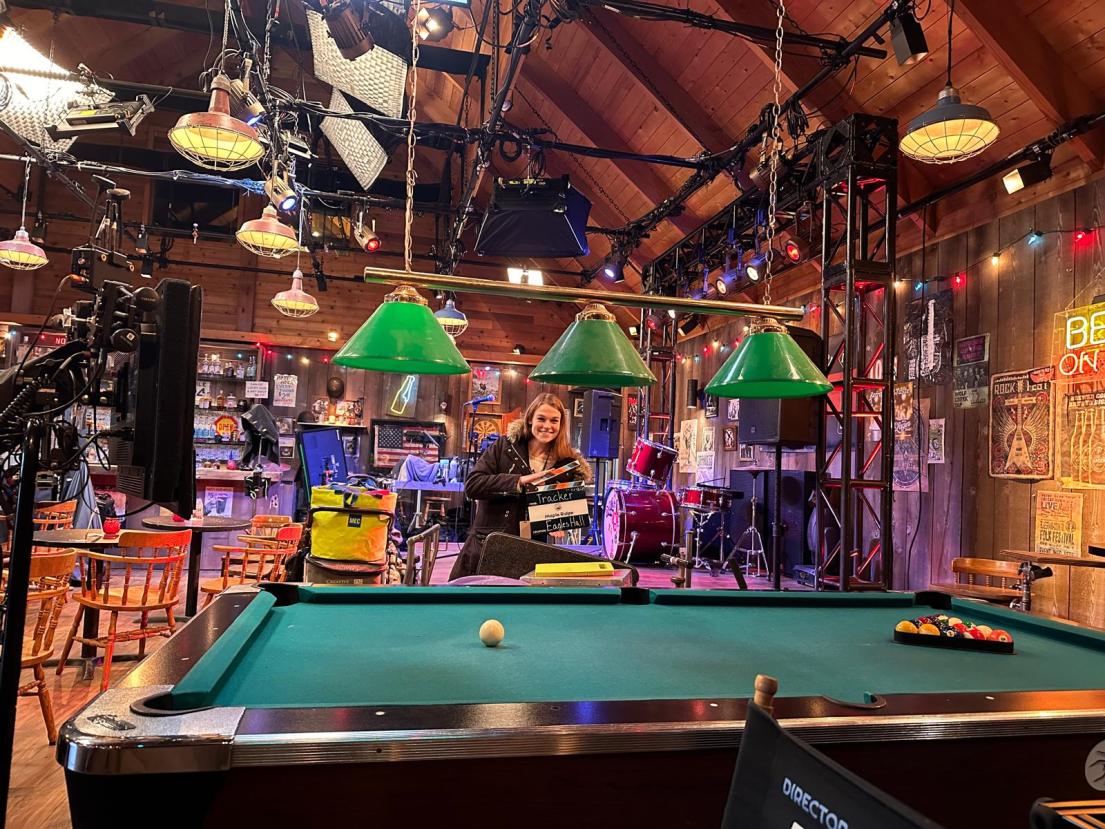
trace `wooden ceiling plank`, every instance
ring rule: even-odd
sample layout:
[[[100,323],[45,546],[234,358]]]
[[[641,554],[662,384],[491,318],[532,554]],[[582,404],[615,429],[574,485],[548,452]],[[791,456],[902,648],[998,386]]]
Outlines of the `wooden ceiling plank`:
[[[736,143],[735,139],[703,108],[689,91],[683,88],[633,36],[613,13],[584,10],[581,20],[584,29],[597,44],[624,67],[662,108],[705,149],[714,153],[724,150]]]
[[[1081,116],[1102,111],[1101,101],[1078,75],[1066,70],[1062,59],[1042,36],[1019,16],[1010,14],[1004,6],[991,0],[959,0],[955,10],[1041,112],[1056,126]],[[1071,140],[1080,158],[1094,169],[1101,168],[1105,154],[1105,131],[1096,130]]]

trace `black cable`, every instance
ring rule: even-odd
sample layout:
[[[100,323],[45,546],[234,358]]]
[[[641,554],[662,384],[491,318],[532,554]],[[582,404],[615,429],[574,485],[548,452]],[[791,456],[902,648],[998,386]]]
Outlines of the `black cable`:
[[[918,514],[915,525],[914,532],[907,550],[906,586],[908,587],[911,574],[911,562],[913,549],[920,529],[924,506],[924,500],[922,496],[921,452],[922,433],[920,396],[921,386],[921,373],[920,352],[922,341],[921,330],[919,325],[916,332],[915,353],[917,368],[916,372],[917,388],[916,415],[917,426],[916,433],[918,468],[917,490],[918,494]],[[922,233],[921,264],[922,278],[925,278],[927,254],[927,206],[922,211]],[[922,282],[921,304],[923,310],[924,292],[924,282]],[[907,315],[911,302],[906,302]],[[914,420],[914,413],[910,412],[910,421]],[[907,379],[909,369],[907,363]]]

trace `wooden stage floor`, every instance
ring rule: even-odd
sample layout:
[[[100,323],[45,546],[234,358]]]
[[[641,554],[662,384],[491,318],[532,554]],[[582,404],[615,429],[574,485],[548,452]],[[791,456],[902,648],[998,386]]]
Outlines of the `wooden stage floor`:
[[[20,698],[18,707],[7,825],[13,829],[63,829],[70,826],[62,769],[54,759],[54,748],[48,744],[37,700],[33,698]],[[91,681],[79,679],[79,667],[71,664],[60,677],[55,675],[53,667],[47,669],[47,680],[53,699],[56,719],[59,725],[70,717],[98,693],[101,672],[97,669]],[[641,569],[640,587],[669,588],[674,569],[648,567]],[[736,583],[731,574],[713,578],[707,571],[696,571],[693,578],[694,587],[706,589],[735,589]],[[432,578],[434,585],[447,581],[457,545],[444,545]],[[58,628],[56,652],[60,650],[77,606],[71,601],[64,610]],[[117,658],[112,669],[113,684],[121,680],[137,662]],[[751,589],[770,589],[769,580],[752,577],[748,581]],[[128,643],[120,647],[116,654],[125,655],[136,651],[137,643]],[[154,639],[147,642],[147,652],[155,651],[166,640]],[[104,804],[107,811],[128,808],[125,803]],[[137,626],[136,620],[120,619],[122,627]],[[783,586],[789,589],[803,589],[787,578]]]

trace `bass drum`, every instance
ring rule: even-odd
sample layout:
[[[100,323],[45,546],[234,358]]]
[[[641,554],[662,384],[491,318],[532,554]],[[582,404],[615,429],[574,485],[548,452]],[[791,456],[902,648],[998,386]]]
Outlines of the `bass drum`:
[[[621,561],[655,562],[662,554],[675,552],[678,545],[680,517],[678,504],[672,492],[667,490],[630,490],[612,489],[608,491],[604,511],[603,539],[604,555],[608,558]]]

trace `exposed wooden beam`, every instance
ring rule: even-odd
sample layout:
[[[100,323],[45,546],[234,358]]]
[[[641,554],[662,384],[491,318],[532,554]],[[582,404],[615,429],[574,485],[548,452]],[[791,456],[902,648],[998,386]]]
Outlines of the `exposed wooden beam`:
[[[572,87],[547,64],[532,57],[522,68],[522,79],[539,91],[549,102],[595,146],[623,150],[632,151],[614,128],[581,97],[578,90]],[[670,186],[655,170],[643,163],[620,161],[611,161],[612,165],[620,171],[634,188],[653,205],[659,204],[673,194]],[[685,235],[698,228],[703,220],[688,210],[681,215],[669,217],[668,221]]]
[[[584,9],[581,16],[582,28],[589,33],[598,46],[611,55],[686,132],[706,150],[717,153],[732,146],[737,142],[698,102],[690,92],[682,87],[633,36],[614,13]]]
[[[1073,72],[1066,67],[1062,58],[1040,33],[1020,15],[1012,14],[1006,6],[993,0],[958,0],[955,11],[1033,103],[1054,126],[1103,110],[1101,99]],[[1099,129],[1073,139],[1072,143],[1081,159],[1095,169],[1101,168],[1105,153],[1105,130]]]
[[[811,122],[837,123],[851,114],[862,111],[862,107],[850,96],[838,77],[832,77],[819,85],[802,100],[807,113],[811,113]],[[732,20],[775,29],[777,19],[774,4],[765,0],[716,0],[719,6]],[[789,51],[783,56],[782,81],[791,94],[816,75],[823,68],[819,58],[814,55],[795,54]],[[898,205],[903,205],[924,195],[927,191],[922,173],[907,162],[899,163],[898,190]],[[775,57],[773,45],[747,42],[748,47],[773,73]],[[915,214],[909,218],[920,227],[922,218]]]

